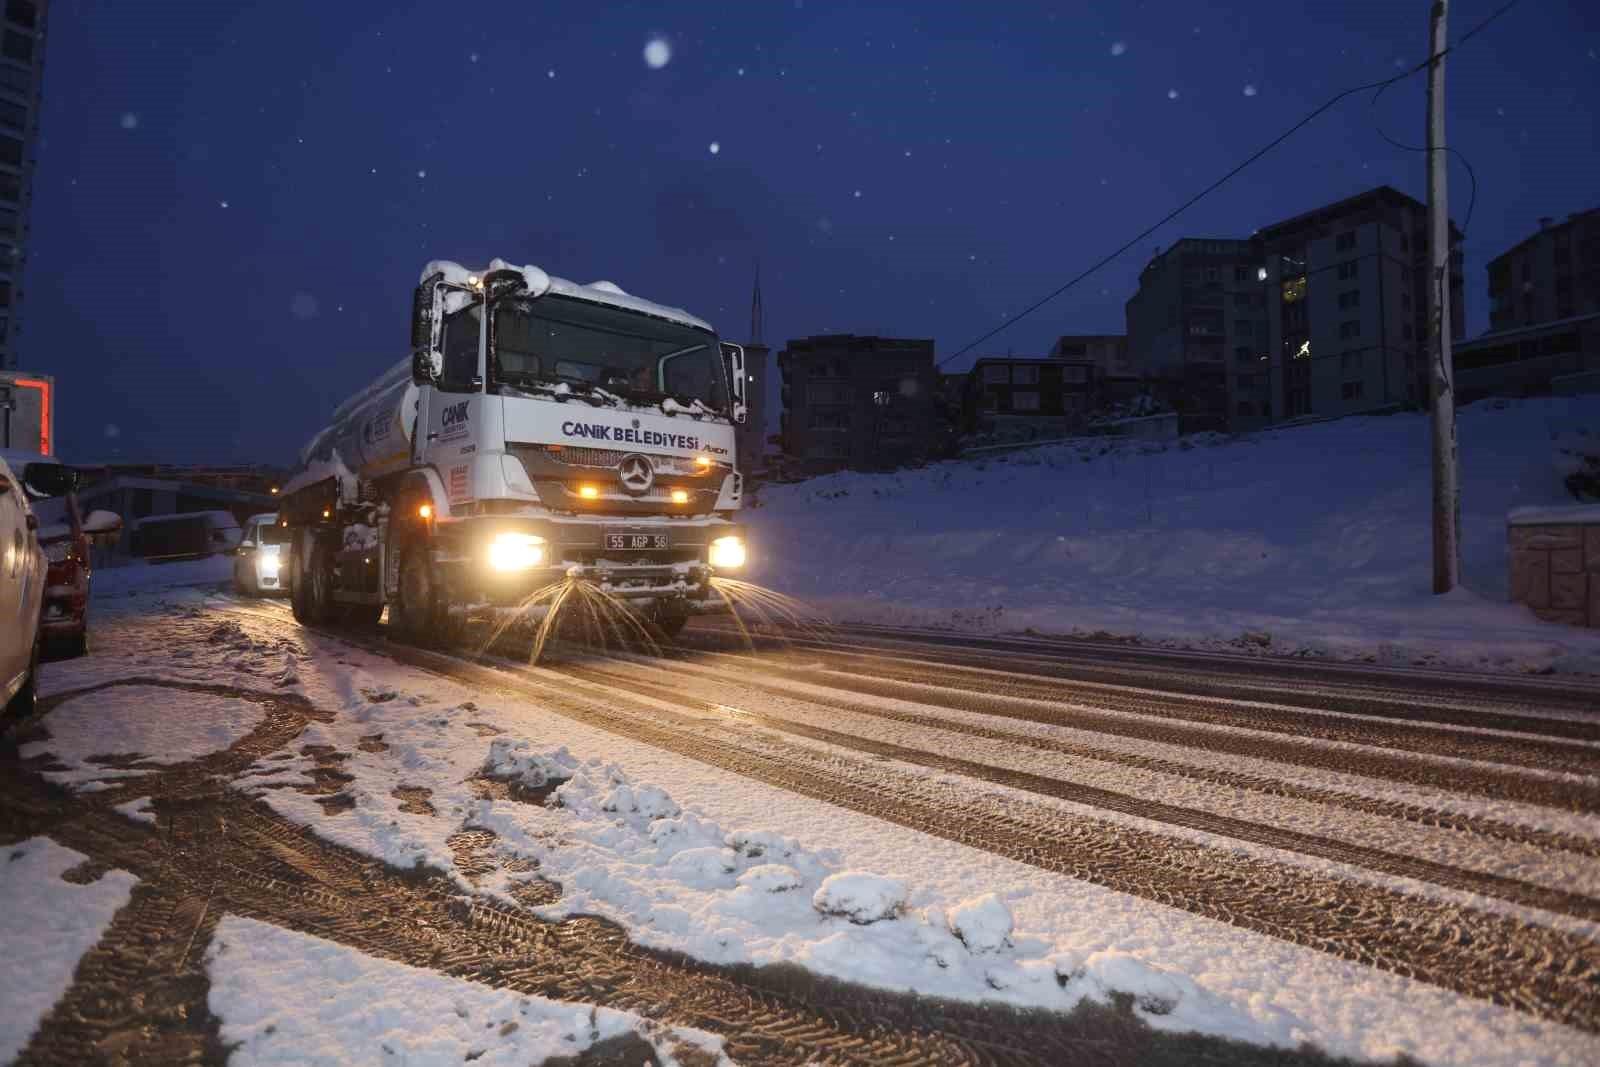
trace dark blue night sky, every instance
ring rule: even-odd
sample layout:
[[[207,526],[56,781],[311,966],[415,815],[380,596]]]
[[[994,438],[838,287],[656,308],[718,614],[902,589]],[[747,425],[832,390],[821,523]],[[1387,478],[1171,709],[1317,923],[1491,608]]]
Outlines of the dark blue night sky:
[[[754,259],[762,259],[768,342],[831,330],[935,337],[943,357],[1120,244],[1342,87],[1379,79],[1426,56],[1426,0],[1277,0],[1214,10],[1192,3],[641,3],[188,3],[175,0],[54,0],[20,365],[58,376],[60,451],[75,461],[286,462],[341,398],[405,354],[410,290],[427,259],[527,261],[580,282],[608,278],[633,293],[685,307],[744,339]],[[1450,140],[1475,166],[1481,188],[1467,238],[1468,333],[1486,328],[1485,262],[1553,217],[1600,204],[1600,155],[1593,116],[1600,101],[1600,8],[1588,0],[1526,0],[1449,60]],[[1182,235],[1233,236],[1383,182],[1422,195],[1424,158],[1383,144],[1375,118],[1397,139],[1422,142],[1422,76],[1392,88],[1377,111],[1352,98],[1113,266],[984,347],[1041,354],[1060,332],[1122,332],[1124,304],[1150,249]],[[1452,39],[1494,10],[1501,0],[1452,3]],[[1451,168],[1453,215],[1463,219],[1469,185],[1459,166]],[[643,50],[654,37],[670,44],[670,60],[653,70]]]

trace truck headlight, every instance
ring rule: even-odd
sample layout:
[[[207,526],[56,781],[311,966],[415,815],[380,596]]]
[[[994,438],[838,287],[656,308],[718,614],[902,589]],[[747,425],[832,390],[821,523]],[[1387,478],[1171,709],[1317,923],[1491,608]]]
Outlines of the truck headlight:
[[[546,540],[538,536],[516,532],[503,532],[496,535],[489,545],[488,559],[490,567],[497,571],[518,571],[538,566],[544,562]]]
[[[737,569],[745,565],[747,557],[747,551],[742,538],[737,536],[725,536],[712,541],[709,549],[708,562],[712,567],[720,569]]]
[[[267,552],[263,549],[261,554],[258,558],[258,566],[261,576],[267,578],[275,578],[279,575],[281,563],[280,557],[276,551]]]

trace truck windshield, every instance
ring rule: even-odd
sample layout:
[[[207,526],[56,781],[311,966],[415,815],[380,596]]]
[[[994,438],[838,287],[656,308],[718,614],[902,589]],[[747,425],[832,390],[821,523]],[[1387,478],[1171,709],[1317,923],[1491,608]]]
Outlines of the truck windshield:
[[[491,381],[497,387],[549,386],[564,382],[581,390],[586,384],[635,401],[659,402],[670,398],[689,407],[696,401],[719,413],[727,410],[727,390],[718,339],[708,331],[617,308],[554,295],[521,306],[507,300],[496,311]]]

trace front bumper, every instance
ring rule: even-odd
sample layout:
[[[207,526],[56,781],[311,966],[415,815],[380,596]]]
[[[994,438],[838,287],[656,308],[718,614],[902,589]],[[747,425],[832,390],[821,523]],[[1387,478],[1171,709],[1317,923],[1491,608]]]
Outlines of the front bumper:
[[[743,525],[716,518],[651,522],[635,519],[577,521],[543,517],[485,516],[456,521],[439,530],[437,561],[455,602],[509,606],[522,603],[535,591],[568,578],[589,582],[603,593],[640,606],[669,601],[702,602],[708,612],[727,608],[713,591],[709,580],[717,574],[707,561],[711,541],[724,537],[745,535]],[[495,535],[505,532],[525,533],[544,539],[545,563],[522,571],[495,571],[487,564],[488,546]],[[663,550],[615,551],[604,546],[608,526],[667,533],[671,546]]]

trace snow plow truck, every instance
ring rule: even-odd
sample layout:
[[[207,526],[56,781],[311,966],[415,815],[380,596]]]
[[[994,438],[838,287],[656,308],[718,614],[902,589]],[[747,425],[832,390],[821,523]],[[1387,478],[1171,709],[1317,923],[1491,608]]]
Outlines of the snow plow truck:
[[[713,576],[738,574],[746,562],[746,541],[738,516],[743,488],[735,460],[735,425],[746,419],[744,350],[719,340],[712,326],[686,312],[632,296],[607,281],[581,285],[496,259],[481,271],[444,261],[429,262],[413,295],[410,355],[347,400],[305,448],[280,494],[279,522],[288,530],[287,577],[295,618],[312,625],[373,625],[388,607],[390,628],[406,639],[432,644],[449,638],[466,618],[519,612],[535,592],[568,579],[587,582],[671,636],[692,616],[729,610],[710,585]]]

